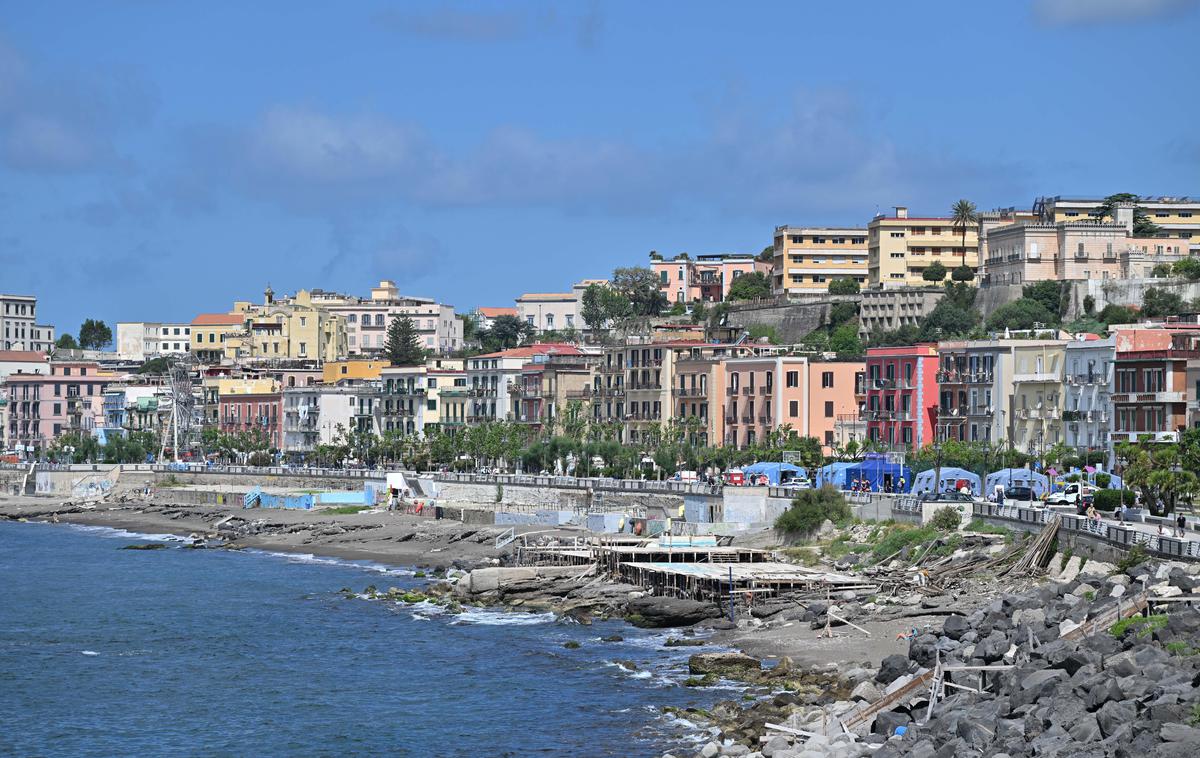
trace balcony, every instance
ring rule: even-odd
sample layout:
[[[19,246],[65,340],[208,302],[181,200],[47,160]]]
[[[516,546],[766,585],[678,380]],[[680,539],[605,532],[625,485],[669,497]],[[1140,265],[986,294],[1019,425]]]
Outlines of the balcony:
[[[745,424],[752,424],[754,421],[754,417],[751,415],[743,415],[741,418],[741,422]]]
[[[1111,399],[1113,403],[1135,403],[1139,404],[1152,403],[1186,403],[1186,392],[1140,392],[1136,393],[1124,392],[1112,394]]]
[[[1043,373],[1033,373],[1013,374],[1013,383],[1060,383],[1060,377],[1055,373],[1041,372]]]
[[[630,381],[627,386],[630,391],[661,391],[662,385],[658,383]]]
[[[882,379],[875,379],[872,383],[872,388],[876,390],[891,390],[896,389],[896,380],[893,378],[884,378]]]
[[[759,388],[759,394],[762,396],[770,396],[773,392],[773,387],[771,386],[764,385]]]
[[[1136,431],[1126,431],[1113,431],[1108,433],[1109,441],[1113,443],[1124,442],[1138,442],[1144,439],[1153,442],[1160,442],[1177,443],[1179,440],[1179,431],[1154,431],[1150,430]]]
[[[738,422],[738,418],[735,416],[725,416],[724,418],[726,425],[736,425]]]
[[[726,396],[730,396],[730,397],[738,395],[738,388],[730,386],[726,388]]]
[[[497,394],[496,388],[488,387],[472,387],[468,394],[471,397],[494,398]]]
[[[1076,386],[1084,386],[1096,384],[1102,384],[1107,383],[1105,378],[1097,374],[1075,374],[1066,376],[1066,384]]]
[[[742,395],[748,397],[754,395],[755,391],[754,387],[748,386],[742,388]]]

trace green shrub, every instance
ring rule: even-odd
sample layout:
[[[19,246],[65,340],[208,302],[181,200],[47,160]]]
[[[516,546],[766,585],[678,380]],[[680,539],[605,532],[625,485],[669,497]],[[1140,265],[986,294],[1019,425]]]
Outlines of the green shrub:
[[[1131,507],[1135,501],[1135,496],[1133,492],[1128,490],[1118,490],[1102,489],[1095,492],[1094,501],[1095,506],[1098,510],[1105,511],[1114,511],[1123,501]]]
[[[884,559],[910,546],[920,544],[932,540],[939,535],[933,527],[909,527],[897,525],[872,549],[872,556],[876,561]]]
[[[825,486],[819,489],[801,490],[794,498],[790,508],[779,516],[775,523],[775,529],[786,534],[804,536],[814,533],[827,518],[836,524],[848,522],[852,516],[851,510],[841,493],[830,486]]]
[[[331,508],[324,509],[320,512],[327,515],[346,515],[355,514],[370,508],[370,506],[364,505],[347,505]]]
[[[1116,622],[1110,629],[1110,633],[1115,637],[1120,637],[1130,628],[1136,629],[1137,637],[1142,638],[1149,637],[1153,632],[1166,626],[1168,616],[1163,614],[1144,617],[1135,616]]]
[[[1095,477],[1095,482],[1097,487],[1103,489],[1107,489],[1111,482],[1111,475],[1107,473],[1097,473]]]
[[[942,532],[955,531],[959,528],[961,521],[961,515],[957,508],[952,506],[946,506],[937,510],[930,522],[930,526]]]
[[[1144,548],[1141,544],[1135,544],[1124,557],[1117,562],[1116,567],[1119,572],[1124,572],[1145,562],[1149,557]]]
[[[268,453],[264,451],[259,451],[252,454],[248,457],[248,465],[256,467],[268,467],[274,464],[272,456]]]

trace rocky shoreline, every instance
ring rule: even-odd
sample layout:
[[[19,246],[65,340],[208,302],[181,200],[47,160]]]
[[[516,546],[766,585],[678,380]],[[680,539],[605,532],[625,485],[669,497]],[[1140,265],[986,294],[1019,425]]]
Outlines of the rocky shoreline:
[[[418,590],[368,588],[352,595],[401,603],[430,603],[451,614],[470,607],[500,607],[516,612],[550,612],[579,624],[617,617],[640,627],[679,630],[665,645],[719,644],[742,652],[699,652],[689,659],[687,686],[702,688],[735,682],[742,688],[741,700],[721,700],[709,709],[663,709],[668,716],[690,722],[703,743],[700,756],[741,755],[793,758],[917,755],[921,756],[1132,755],[1130,744],[1146,755],[1167,755],[1181,744],[1200,744],[1200,642],[1200,614],[1188,605],[1172,606],[1170,614],[1080,632],[1125,599],[1144,590],[1157,598],[1194,592],[1197,568],[1148,563],[1121,570],[1093,562],[1084,577],[1075,568],[1060,577],[1052,561],[1050,581],[1020,580],[997,584],[995,577],[962,575],[934,592],[902,582],[871,597],[762,601],[732,622],[713,603],[651,596],[642,588],[597,577],[593,566],[513,567],[494,548],[498,528],[435,521],[392,513],[350,515],[128,502],[87,506],[29,498],[0,500],[0,519],[57,521],[194,537],[196,547],[294,552],[422,568],[430,582]],[[923,677],[938,666],[998,667],[979,688],[975,672],[944,675],[945,695],[925,722],[930,685]],[[913,695],[882,707],[856,735],[842,734],[837,724],[915,680]],[[861,573],[881,580],[907,570],[875,564]],[[984,547],[959,562],[976,566],[1002,547]],[[547,534],[546,541],[576,536]]]

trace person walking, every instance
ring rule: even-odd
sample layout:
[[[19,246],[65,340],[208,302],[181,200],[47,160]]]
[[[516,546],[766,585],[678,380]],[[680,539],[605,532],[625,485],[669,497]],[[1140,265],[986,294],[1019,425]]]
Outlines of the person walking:
[[[1186,536],[1186,532],[1187,522],[1184,514],[1180,513],[1177,517],[1176,522],[1178,537],[1182,538]]]
[[[1128,514],[1128,506],[1126,503],[1122,502],[1119,508],[1119,517],[1120,525],[1125,525]]]

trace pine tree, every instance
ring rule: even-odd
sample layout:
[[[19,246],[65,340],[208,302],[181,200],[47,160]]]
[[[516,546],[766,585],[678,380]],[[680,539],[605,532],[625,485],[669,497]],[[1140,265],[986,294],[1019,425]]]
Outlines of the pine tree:
[[[421,345],[419,336],[414,323],[408,316],[398,315],[393,318],[388,328],[385,346],[385,352],[392,366],[414,366],[423,364],[425,359],[424,350]]]

